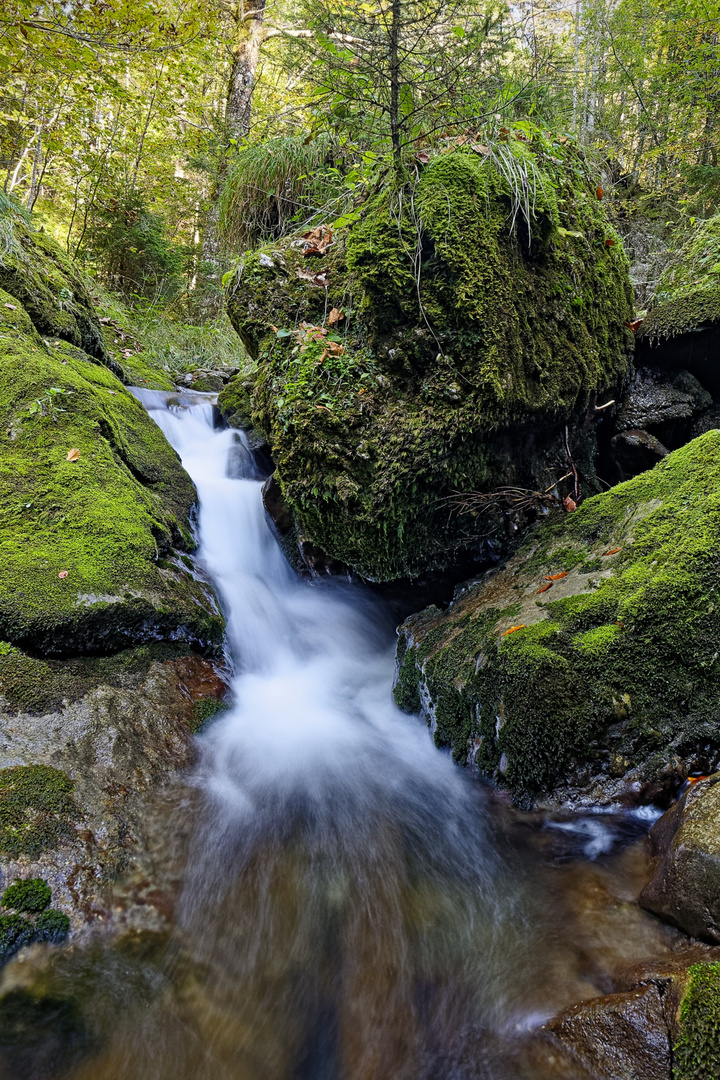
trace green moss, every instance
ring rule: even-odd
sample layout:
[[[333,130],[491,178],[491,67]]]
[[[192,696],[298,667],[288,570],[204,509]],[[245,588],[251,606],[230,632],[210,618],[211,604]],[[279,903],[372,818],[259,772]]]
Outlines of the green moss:
[[[230,287],[228,313],[259,369],[252,386],[236,380],[219,396],[227,416],[264,431],[270,442],[280,485],[302,535],[332,556],[372,579],[390,579],[442,564],[492,530],[498,522],[450,515],[444,499],[455,490],[485,490],[505,484],[547,485],[554,477],[538,476],[538,461],[560,441],[565,421],[585,410],[590,394],[603,389],[626,370],[631,299],[626,260],[579,152],[541,137],[532,146],[512,137],[507,149],[531,164],[538,178],[536,217],[529,248],[525,226],[510,230],[511,196],[506,179],[481,155],[462,149],[435,157],[422,172],[412,194],[387,187],[368,200],[358,221],[338,236],[322,262],[307,259],[295,240],[245,255]],[[341,353],[327,349],[329,337],[306,327],[329,329],[326,316],[333,307],[347,315],[332,328]],[[308,281],[308,273],[323,270],[327,288]]]
[[[720,511],[720,433],[712,431],[673,453],[654,469],[584,503],[577,511],[537,529],[503,571],[508,604],[497,612],[498,583],[494,578],[471,589],[444,614],[412,618],[402,630],[408,646],[402,664],[421,672],[427,699],[435,705],[460,698],[467,723],[457,723],[451,742],[456,756],[463,757],[471,740],[481,740],[480,766],[492,772],[505,755],[501,780],[524,802],[554,789],[570,769],[606,769],[610,753],[622,755],[649,778],[675,754],[682,756],[705,744],[718,745],[720,726],[720,570],[717,559]],[[562,573],[567,565],[559,555],[571,556],[581,548],[588,556],[557,585],[568,595],[552,600],[553,590],[537,595],[547,573]],[[599,560],[603,568],[598,577],[587,575],[586,566]],[[514,620],[525,629],[504,634]],[[632,716],[617,703],[632,700]]]
[[[43,851],[74,838],[73,822],[79,817],[73,794],[74,786],[65,773],[50,766],[35,764],[27,766],[18,766],[0,770],[0,852],[11,857],[23,854],[35,858]]]
[[[682,1003],[680,1015],[680,1034],[674,1049],[673,1080],[706,1080],[720,1075],[720,963],[694,964],[690,969],[690,983]]]
[[[0,557],[5,568],[0,583],[0,638],[48,652],[110,651],[138,641],[169,637],[211,646],[222,639],[222,621],[204,591],[177,561],[163,571],[156,559],[193,546],[189,518],[195,499],[194,487],[156,424],[109,370],[72,347],[48,349],[28,327],[20,312],[4,305],[12,299],[0,291],[0,312],[7,311],[15,321],[13,329],[0,319],[0,475],[5,501],[0,534]],[[69,450],[79,449],[79,461],[67,461]]]
[[[49,906],[52,894],[47,882],[39,878],[33,878],[16,881],[5,889],[1,902],[3,907],[26,913],[38,913],[45,910]]]
[[[152,663],[187,655],[187,645],[181,642],[160,642],[139,646],[108,656],[69,657],[61,659],[39,659],[5,642],[0,642],[0,693],[5,711],[18,711],[39,714],[52,711],[62,706],[63,702],[73,702],[83,697],[100,683],[118,687],[124,685],[128,678],[145,675]]]
[[[224,417],[231,426],[246,429],[253,426],[252,384],[245,375],[238,375],[229,381],[218,396],[218,407]]]
[[[691,234],[673,255],[659,282],[651,309],[638,331],[638,337],[648,339],[651,344],[671,338],[700,326],[717,321],[720,317],[720,214],[706,220],[697,222]]]
[[[156,365],[146,362],[143,353],[122,357],[122,368],[124,379],[129,385],[138,386],[143,388],[167,391],[173,391],[176,387],[170,376]]]
[[[0,261],[0,288],[17,300],[26,310],[39,334],[59,337],[112,367],[113,366],[103,338],[102,330],[85,282],[68,257],[46,234],[33,228],[22,216],[3,205],[0,213],[11,214],[15,245]]]
[[[17,881],[5,890],[2,900],[3,907],[13,909],[8,913],[0,914],[0,964],[4,963],[22,947],[40,941],[60,943],[67,937],[70,927],[69,917],[63,912],[48,907],[52,894],[49,885],[42,879],[28,879],[23,881]]]
[[[205,698],[196,702],[193,706],[190,724],[191,731],[195,734],[202,728],[204,724],[219,713],[227,710],[229,707],[226,702],[212,698]]]

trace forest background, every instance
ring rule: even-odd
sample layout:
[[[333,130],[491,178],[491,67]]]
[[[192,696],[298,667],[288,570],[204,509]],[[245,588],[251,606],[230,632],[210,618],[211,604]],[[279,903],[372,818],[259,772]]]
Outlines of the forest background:
[[[121,334],[132,324],[170,373],[237,362],[239,345],[222,312],[222,278],[240,252],[291,231],[351,221],[369,192],[380,184],[409,182],[428,156],[459,140],[470,140],[516,172],[514,186],[529,199],[533,188],[516,155],[503,154],[503,140],[539,138],[546,128],[582,144],[596,164],[599,182],[618,215],[656,221],[668,249],[680,247],[720,209],[720,3],[697,0],[375,0],[119,0],[5,0],[0,15],[0,253],[3,248],[2,209],[31,214],[96,281],[97,299]],[[720,228],[717,251],[702,252],[720,270]]]

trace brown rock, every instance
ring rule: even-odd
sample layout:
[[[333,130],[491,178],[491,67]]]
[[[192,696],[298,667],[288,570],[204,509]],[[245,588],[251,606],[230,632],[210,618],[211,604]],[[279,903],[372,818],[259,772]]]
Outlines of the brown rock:
[[[596,1080],[670,1080],[672,1071],[671,1042],[661,992],[656,984],[647,984],[626,992],[604,996],[581,1003],[561,1014],[546,1026],[546,1030],[573,1055],[580,1067]]]
[[[694,936],[713,943],[720,943],[720,773],[695,784],[676,805],[670,808],[651,830],[650,840],[656,860],[653,876],[640,894],[640,904]]]

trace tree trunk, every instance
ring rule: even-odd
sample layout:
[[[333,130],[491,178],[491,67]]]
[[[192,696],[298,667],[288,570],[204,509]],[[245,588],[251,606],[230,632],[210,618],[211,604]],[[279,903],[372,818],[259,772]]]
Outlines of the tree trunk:
[[[221,284],[222,247],[219,229],[219,202],[225,181],[231,148],[247,135],[250,128],[252,97],[260,51],[264,38],[263,23],[266,0],[247,0],[239,5],[235,16],[236,34],[225,108],[226,147],[220,160],[210,207],[205,220],[201,257],[199,306],[206,317],[217,313],[222,307],[223,300]]]

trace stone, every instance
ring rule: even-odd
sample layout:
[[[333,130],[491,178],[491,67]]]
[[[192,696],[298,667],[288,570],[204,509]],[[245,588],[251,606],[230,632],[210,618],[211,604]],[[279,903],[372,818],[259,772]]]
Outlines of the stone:
[[[716,615],[720,594],[716,539],[720,533],[720,431],[711,431],[668,455],[655,468],[581,503],[572,515],[552,510],[505,564],[464,586],[444,612],[432,607],[407,619],[399,629],[395,699],[400,708],[425,716],[437,745],[450,747],[456,761],[476,767],[524,804],[620,802],[637,804],[662,794],[668,800],[698,762],[717,767],[720,750],[720,623]]]
[[[653,875],[640,894],[640,904],[679,927],[692,936],[714,943],[720,943],[720,773],[693,784],[680,801],[670,808],[650,831],[650,841],[655,862]]]
[[[560,1044],[569,1049],[576,1060],[595,1080],[672,1080],[672,1047],[662,998],[657,986],[651,984],[628,991],[596,998],[576,1005],[546,1025],[546,1029]]]

